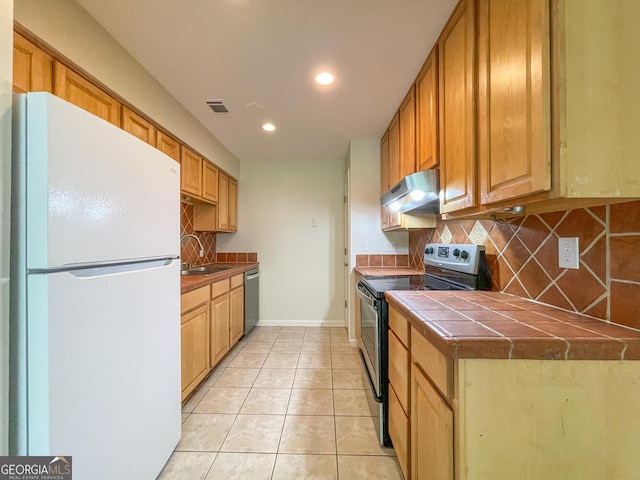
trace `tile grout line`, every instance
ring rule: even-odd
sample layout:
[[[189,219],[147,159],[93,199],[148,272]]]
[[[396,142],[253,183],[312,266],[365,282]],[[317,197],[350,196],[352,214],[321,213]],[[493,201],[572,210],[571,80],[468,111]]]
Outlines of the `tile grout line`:
[[[346,358],[350,356],[344,350],[340,349],[335,354],[332,348],[334,343],[335,345],[344,343],[344,339],[336,336],[333,342],[330,334],[329,341],[321,343],[329,346],[329,366],[328,370],[330,378],[330,390],[332,397],[332,414],[327,416],[333,416],[334,437],[335,447],[335,453],[326,454],[306,453],[297,453],[291,455],[330,456],[334,458],[335,471],[336,479],[340,478],[338,462],[339,455],[337,445],[337,440],[336,409],[336,400],[335,396],[336,386],[334,375],[334,355],[338,358]],[[238,421],[242,409],[248,402],[249,396],[254,389],[258,390],[261,388],[255,386],[262,373],[270,368],[265,366],[268,357],[273,351],[274,346],[277,341],[277,337],[271,344],[271,347],[260,367],[255,377],[252,381],[247,394],[239,408],[232,423],[224,437],[217,451],[207,451],[214,454],[214,458],[205,475],[210,474],[221,452],[220,450],[229,437],[231,431]],[[294,370],[293,379],[290,386],[284,389],[289,390],[289,396],[283,422],[281,427],[277,446],[271,471],[271,479],[275,474],[279,456],[286,455],[279,451],[282,444],[285,424],[288,417],[294,417],[297,415],[289,415],[288,410],[291,403],[291,397],[295,384],[295,380],[298,376],[298,373],[307,370],[313,370],[313,369],[298,368],[300,356],[303,352],[299,352],[298,357]],[[217,374],[217,377],[213,384],[208,386],[203,386],[206,392],[194,407],[194,410],[210,390],[214,388],[215,384],[221,377],[228,367],[226,367]],[[261,454],[266,454],[271,452],[226,452],[224,453]],[[248,344],[248,342],[236,351],[236,355],[240,353]],[[345,368],[339,370],[357,370],[354,368],[348,368],[348,364]],[[389,457],[385,455],[374,454],[376,456]],[[345,455],[350,456],[363,456],[354,454]],[[357,415],[342,415],[349,417],[353,416],[358,417]],[[291,369],[283,366],[273,368],[282,368]],[[187,414],[187,419],[193,412]],[[204,452],[199,450],[195,450],[195,452]],[[315,390],[313,386],[309,389]],[[365,454],[365,456],[370,456],[370,454]],[[348,387],[347,390],[353,390]],[[275,413],[272,415],[281,415]],[[310,415],[314,417],[319,415]]]

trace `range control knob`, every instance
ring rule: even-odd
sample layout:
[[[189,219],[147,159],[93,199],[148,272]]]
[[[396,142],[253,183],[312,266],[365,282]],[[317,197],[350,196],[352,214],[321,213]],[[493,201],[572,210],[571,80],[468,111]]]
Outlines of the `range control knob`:
[[[455,257],[459,257],[460,255],[460,250],[456,248],[456,249],[453,250],[453,256]]]
[[[434,248],[432,247],[428,247],[427,249],[426,247],[425,254],[430,255],[434,253]]]
[[[463,250],[460,254],[460,258],[464,260],[467,260],[465,259],[469,258],[469,253],[467,251]]]

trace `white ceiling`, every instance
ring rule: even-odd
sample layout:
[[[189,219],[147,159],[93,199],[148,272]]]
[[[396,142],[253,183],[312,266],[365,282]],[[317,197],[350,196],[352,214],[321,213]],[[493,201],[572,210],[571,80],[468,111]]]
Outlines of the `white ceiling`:
[[[242,161],[274,160],[301,161],[345,158],[350,138],[380,138],[411,84],[457,0],[109,0],[77,0],[93,17],[220,141]],[[333,86],[321,88],[314,83],[314,76],[321,68],[336,72],[337,80]],[[205,103],[206,99],[223,99],[230,112],[226,117],[216,116]],[[261,125],[269,119],[278,127],[274,133],[262,132]]]

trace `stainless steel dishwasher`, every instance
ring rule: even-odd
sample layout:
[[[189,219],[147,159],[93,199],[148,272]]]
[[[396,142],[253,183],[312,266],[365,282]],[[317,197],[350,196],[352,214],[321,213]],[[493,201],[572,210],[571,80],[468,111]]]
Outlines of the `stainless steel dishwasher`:
[[[259,320],[259,269],[256,268],[245,272],[244,285],[245,290],[244,309],[245,317],[244,330],[244,334],[247,335]]]

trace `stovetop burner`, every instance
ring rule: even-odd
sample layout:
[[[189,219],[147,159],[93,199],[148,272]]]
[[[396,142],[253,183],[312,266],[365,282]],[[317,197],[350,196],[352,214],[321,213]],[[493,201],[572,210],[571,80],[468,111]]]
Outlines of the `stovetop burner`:
[[[361,281],[376,292],[382,292],[393,290],[422,290],[423,288],[422,275],[396,275],[383,277],[375,276],[364,276]]]
[[[425,266],[425,274],[416,275],[364,276],[361,280],[371,294],[378,298],[383,298],[386,291],[399,290],[469,290],[484,289],[488,287],[488,280],[483,246],[459,244],[427,244],[425,248],[424,262]]]

